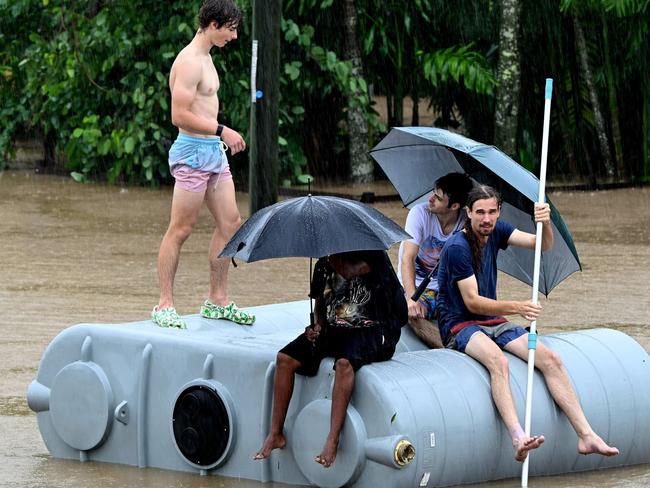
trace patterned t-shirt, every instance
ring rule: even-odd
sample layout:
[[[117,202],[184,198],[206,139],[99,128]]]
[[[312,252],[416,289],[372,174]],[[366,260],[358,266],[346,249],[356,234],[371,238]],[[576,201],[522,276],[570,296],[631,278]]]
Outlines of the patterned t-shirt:
[[[413,238],[406,241],[416,244],[419,248],[415,263],[415,287],[417,288],[430,272],[435,271],[427,288],[438,291],[437,270],[442,250],[448,238],[463,227],[466,217],[465,211],[461,210],[457,221],[452,231],[448,234],[444,234],[437,216],[428,210],[428,203],[423,203],[415,206],[410,210],[406,220],[405,229]],[[401,274],[404,242],[400,245],[398,275],[401,283],[403,283]]]
[[[347,280],[336,273],[332,273],[326,281],[323,296],[325,302],[328,325],[335,327],[367,327],[375,325],[375,320],[371,318],[374,314],[368,309],[373,308],[373,290],[363,277],[357,277]]]
[[[403,291],[396,277],[386,253],[382,251],[363,251],[363,259],[370,267],[371,271],[364,275],[347,280],[333,270],[325,258],[319,259],[315,266],[310,295],[313,297],[322,296],[326,307],[327,326],[352,328],[369,327],[381,323],[397,330],[407,322],[406,303],[404,299]]]

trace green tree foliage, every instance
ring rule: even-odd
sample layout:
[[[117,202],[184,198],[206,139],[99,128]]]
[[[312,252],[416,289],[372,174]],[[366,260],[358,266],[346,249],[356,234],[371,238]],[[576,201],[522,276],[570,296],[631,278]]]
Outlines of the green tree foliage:
[[[285,63],[284,70],[286,77],[283,81],[284,86],[283,105],[284,125],[294,123],[297,116],[302,123],[307,122],[307,129],[294,126],[296,130],[288,131],[280,144],[285,146],[294,165],[292,174],[296,177],[302,173],[302,166],[306,166],[306,158],[302,150],[309,137],[314,135],[329,123],[329,129],[335,135],[332,139],[337,138],[339,124],[344,118],[345,97],[352,93],[358,94],[350,106],[360,108],[365,115],[367,123],[377,130],[383,130],[372,107],[367,84],[364,78],[353,75],[350,62],[341,60],[336,52],[316,43],[314,26],[308,25],[300,26],[292,20],[284,20],[282,26],[287,47],[293,50],[294,59]],[[316,110],[314,121],[305,118],[305,100],[323,107],[322,111]],[[319,165],[315,158],[311,164],[320,174],[335,165],[330,161],[324,160],[330,165]],[[333,110],[325,105],[331,100],[340,110]],[[314,153],[321,154],[328,152],[324,147]],[[286,112],[288,104],[291,113]],[[336,153],[332,159],[340,157]]]
[[[0,153],[10,153],[15,136],[31,133],[53,142],[55,159],[62,161],[75,179],[106,178],[110,181],[152,184],[168,179],[167,150],[176,133],[170,121],[168,74],[177,52],[192,39],[196,28],[195,17],[201,2],[197,0],[172,4],[139,0],[124,2],[120,0],[68,2],[61,0],[0,0],[0,29],[3,49],[0,53],[0,95],[4,101],[0,114],[7,123],[0,127]],[[284,9],[297,20],[283,20],[282,98],[280,114],[280,174],[290,183],[304,183],[308,167],[306,154],[312,154],[313,168],[321,174],[336,166],[345,147],[334,142],[340,137],[339,122],[343,118],[342,101],[347,93],[358,92],[355,102],[363,111],[374,128],[381,129],[371,105],[366,80],[352,75],[350,64],[340,59],[335,51],[319,43],[313,26],[307,23],[315,10],[327,12],[333,2],[289,2]],[[239,30],[239,41],[222,50],[213,49],[213,57],[221,78],[221,120],[247,135],[250,97],[250,1],[239,1],[246,17]],[[239,177],[245,178],[245,156],[237,155],[232,166]],[[321,135],[329,130],[331,138],[320,145]],[[323,124],[322,113],[328,113],[328,124]],[[333,17],[324,15],[324,21],[333,23]]]
[[[436,88],[446,83],[452,83],[477,94],[491,95],[497,83],[492,66],[488,62],[484,55],[472,49],[472,43],[468,45],[437,50],[433,52],[422,54],[422,65],[424,77],[431,83],[432,87]]]
[[[497,41],[496,14],[490,2],[429,0],[400,1],[366,0],[359,3],[367,71],[377,93],[385,95],[387,100],[388,123],[392,126],[403,124],[403,99],[408,95],[415,101],[428,97],[439,115],[436,124],[445,127],[457,127],[461,118],[469,133],[483,140],[491,140],[493,103],[492,94],[495,83],[495,62],[494,53]],[[417,112],[411,122],[418,124]]]
[[[648,128],[644,129],[643,115],[648,109],[648,90],[642,87],[648,82],[648,27],[650,23],[650,3],[646,0],[577,0],[545,1],[524,0],[522,12],[522,56],[524,60],[532,59],[536,62],[524,62],[522,68],[522,103],[520,119],[519,160],[533,167],[538,160],[542,118],[538,99],[543,98],[543,85],[539,80],[549,76],[554,79],[551,143],[553,148],[549,153],[549,169],[551,177],[585,181],[595,184],[608,178],[608,171],[599,142],[599,132],[594,114],[593,100],[581,69],[572,16],[578,15],[585,34],[589,63],[593,70],[593,81],[604,112],[607,136],[612,154],[617,152],[616,132],[620,132],[623,161],[618,162],[618,178],[625,177],[633,181],[642,180],[648,171],[647,154]],[[613,130],[613,117],[617,117],[621,131]],[[609,33],[609,43],[604,42],[604,22]]]
[[[10,153],[14,139],[34,133],[45,141],[49,156],[64,164],[78,180],[96,178],[153,185],[168,179],[167,148],[177,131],[170,123],[168,73],[176,53],[193,38],[200,0],[167,3],[148,0],[80,0],[0,0],[0,154]],[[295,183],[305,182],[308,174],[347,174],[347,95],[354,93],[375,141],[385,133],[374,110],[372,94],[386,96],[389,125],[403,125],[403,98],[429,99],[437,115],[436,126],[457,128],[477,140],[492,143],[494,135],[494,99],[498,54],[499,2],[467,0],[357,0],[364,78],[354,76],[344,56],[343,2],[328,0],[283,0],[280,121],[280,180]],[[607,176],[593,111],[593,100],[581,72],[572,15],[579,15],[593,72],[593,86],[600,100],[611,153],[616,155],[617,174],[634,180],[650,178],[650,42],[648,34],[650,13],[649,0],[522,0],[520,36],[523,63],[516,158],[533,171],[538,163],[544,78],[555,78],[549,170],[550,179],[564,176],[595,182]],[[250,103],[250,17],[242,23],[238,41],[212,53],[221,78],[221,120],[247,135]],[[235,156],[232,166],[236,176],[246,179],[246,156]],[[247,17],[251,16],[250,0],[239,1]],[[409,122],[419,124],[417,110]]]
[[[22,107],[26,111],[14,120],[42,133],[45,137],[53,135],[57,150],[76,180],[105,175],[110,181],[153,182],[168,174],[165,151],[174,132],[169,122],[169,91],[167,85],[167,74],[178,49],[193,36],[193,18],[187,13],[197,9],[197,1],[187,5],[146,2],[68,2],[55,0],[10,2],[2,0],[0,11],[3,33],[12,39],[14,50],[8,53],[7,62],[13,74],[12,83],[2,85],[2,97],[14,97],[12,105]],[[12,130],[3,126],[3,134]]]
[[[330,0],[285,0],[283,28],[285,44],[283,48],[284,68],[287,75],[283,81],[281,111],[286,110],[285,104],[299,111],[300,123],[283,132],[286,138],[286,146],[294,166],[293,171],[285,172],[284,176],[300,183],[305,183],[306,174],[302,179],[297,169],[298,163],[311,173],[322,175],[348,175],[346,111],[349,106],[360,110],[372,133],[383,133],[385,129],[379,122],[370,97],[368,85],[365,78],[354,75],[350,61],[344,59],[343,3]],[[281,127],[290,121],[281,122]],[[348,106],[349,98],[353,99]]]

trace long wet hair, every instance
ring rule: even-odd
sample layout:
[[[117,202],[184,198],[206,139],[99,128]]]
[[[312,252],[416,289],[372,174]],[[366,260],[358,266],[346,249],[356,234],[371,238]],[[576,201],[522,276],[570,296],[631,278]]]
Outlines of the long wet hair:
[[[471,225],[471,221],[468,215],[464,227],[465,234],[469,244],[472,257],[472,264],[476,277],[480,274],[482,265],[483,245],[473,230]],[[466,205],[468,210],[472,210],[474,203],[480,200],[495,198],[500,209],[502,201],[501,196],[498,191],[491,187],[486,185],[480,185],[475,187],[469,192]]]

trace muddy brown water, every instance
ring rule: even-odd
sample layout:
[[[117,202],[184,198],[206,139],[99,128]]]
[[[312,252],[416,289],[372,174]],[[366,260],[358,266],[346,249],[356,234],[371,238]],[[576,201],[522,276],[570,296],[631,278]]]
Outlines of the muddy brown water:
[[[161,237],[167,226],[172,189],[123,188],[92,184],[80,185],[68,179],[22,171],[0,171],[0,306],[3,316],[0,326],[0,487],[119,487],[123,486],[228,487],[263,487],[262,483],[97,463],[81,463],[51,458],[39,434],[35,416],[26,405],[25,388],[36,376],[39,360],[48,343],[64,328],[80,322],[122,322],[144,320],[157,300],[156,256]],[[545,309],[537,324],[542,333],[601,327],[617,328],[636,339],[646,350],[650,350],[650,211],[650,188],[591,192],[556,192],[550,196],[563,215],[575,239],[584,269],[561,283],[548,298],[540,300]],[[306,259],[283,259],[244,264],[230,271],[230,294],[243,307],[305,298],[309,272]],[[196,313],[206,291],[208,275],[206,257],[211,228],[209,213],[202,213],[198,227],[183,249],[176,282],[176,306],[182,314]],[[572,475],[531,479],[530,486],[559,487],[650,487],[650,464],[633,467]],[[529,298],[531,289],[504,275],[500,277],[499,296],[521,299]],[[398,202],[374,204],[378,209],[403,225],[407,212]],[[247,195],[237,195],[242,216],[248,216]],[[480,485],[487,486],[519,486],[517,479]],[[281,277],[283,287],[264,287]],[[389,250],[395,263],[397,248]]]

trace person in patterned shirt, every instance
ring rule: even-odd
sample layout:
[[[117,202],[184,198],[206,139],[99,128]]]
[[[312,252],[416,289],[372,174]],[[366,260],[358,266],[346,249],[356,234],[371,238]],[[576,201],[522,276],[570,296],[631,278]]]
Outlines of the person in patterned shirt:
[[[277,353],[274,387],[274,398],[271,430],[254,459],[266,459],[274,449],[286,446],[283,428],[288,407],[293,391],[295,373],[307,376],[315,376],[324,357],[334,358],[335,378],[332,395],[331,428],[321,452],[314,460],[326,467],[330,467],[335,461],[340,435],[353,389],[356,371],[364,365],[373,362],[389,360],[393,355],[401,333],[401,328],[408,320],[406,303],[404,294],[387,255],[384,251],[357,251],[331,255],[316,262],[310,295],[315,301],[315,323],[306,327],[305,332]]]
[[[473,185],[471,178],[465,174],[453,172],[440,177],[435,183],[432,194],[427,202],[416,205],[410,210],[406,220],[405,229],[413,238],[403,241],[400,247],[398,268],[400,272],[400,279],[405,289],[409,318],[409,324],[414,333],[430,348],[439,348],[443,347],[437,324],[437,304],[436,300],[438,291],[437,270],[443,246],[449,237],[463,228],[466,217],[464,208],[467,196]],[[433,275],[426,288],[416,301],[411,298],[416,290],[431,272]]]

